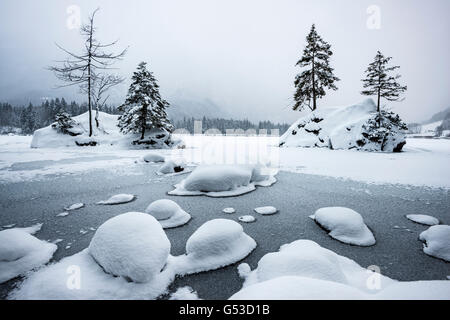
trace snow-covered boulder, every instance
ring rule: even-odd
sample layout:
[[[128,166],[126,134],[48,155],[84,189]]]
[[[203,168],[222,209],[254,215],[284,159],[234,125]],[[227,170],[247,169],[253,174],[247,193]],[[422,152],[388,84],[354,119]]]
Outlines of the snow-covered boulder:
[[[254,216],[250,215],[243,215],[245,216],[241,216],[237,219],[240,221],[246,223],[251,223],[256,222],[256,218]]]
[[[144,156],[143,157],[143,161],[149,163],[156,163],[165,162],[165,157],[158,153],[155,153],[153,152],[148,154]]]
[[[424,246],[423,251],[427,254],[434,257],[442,259],[446,261],[450,261],[450,226],[446,225],[437,225],[431,227],[425,231],[420,234],[420,240],[424,242]]]
[[[169,255],[171,246],[169,241],[161,226],[155,218],[150,215],[143,213],[131,212],[114,217],[99,227],[90,243],[89,252],[98,264],[107,272],[117,276],[121,276],[134,282],[143,283],[151,281],[154,277],[158,275],[165,265]]]
[[[253,210],[257,213],[258,213],[262,215],[273,215],[277,213],[278,211],[278,209],[272,206],[265,206],[267,207],[262,207],[256,208]]]
[[[97,204],[100,205],[115,205],[128,203],[133,201],[137,198],[136,197],[135,195],[127,194],[119,194],[111,197],[107,200],[98,202]]]
[[[419,224],[426,225],[430,226],[439,225],[440,221],[436,218],[428,215],[417,214],[413,214],[411,215],[410,215],[405,216],[410,220],[414,222]]]
[[[293,124],[290,128],[280,139],[280,146],[289,147],[322,147],[334,149],[352,149],[368,151],[400,152],[406,143],[406,133],[407,128],[397,115],[389,112],[382,112],[381,119],[376,110],[376,106],[372,99],[368,99],[358,104],[342,107],[331,107],[319,109],[301,118]]]
[[[179,274],[188,274],[213,270],[235,263],[243,259],[253,251],[256,247],[256,242],[244,232],[243,227],[238,223],[234,221],[225,219],[216,219],[207,222],[194,232],[188,240],[186,244],[186,256],[177,257],[178,261]]]
[[[205,195],[213,197],[223,197],[236,196],[256,190],[256,186],[269,186],[276,182],[273,172],[255,165],[201,165],[194,170],[187,178],[177,185],[175,190],[168,193],[171,195]]]
[[[29,228],[17,228],[0,231],[0,284],[23,274],[33,269],[41,266],[47,263],[52,258],[53,254],[57,249],[57,245],[43,241],[42,241],[31,235],[40,230],[42,225],[40,224]]]
[[[391,279],[371,269],[365,269],[354,261],[328,250],[309,240],[299,240],[289,244],[283,245],[278,252],[266,254],[258,263],[258,267],[252,271],[249,265],[244,263],[238,266],[239,275],[245,280],[242,289],[232,296],[230,300],[293,300],[302,299],[309,300],[314,299],[349,300],[362,299],[375,300],[379,299],[384,300],[421,299],[450,299],[450,282],[445,280],[441,281],[424,281],[402,282]]]
[[[328,231],[331,237],[344,243],[361,246],[370,246],[375,245],[376,241],[372,233],[366,225],[361,215],[352,209],[340,207],[331,207],[327,208],[323,208],[316,211],[315,215],[311,216],[312,219],[316,221],[319,225]]]
[[[169,228],[175,228],[183,225],[190,221],[191,217],[189,213],[185,212],[177,203],[171,200],[166,199],[162,199],[154,202],[149,205],[145,211],[147,213],[151,215],[158,220],[161,225],[164,229]]]
[[[183,161],[179,160],[168,160],[158,169],[157,174],[160,175],[166,175],[173,174],[182,173],[186,172],[186,165]]]

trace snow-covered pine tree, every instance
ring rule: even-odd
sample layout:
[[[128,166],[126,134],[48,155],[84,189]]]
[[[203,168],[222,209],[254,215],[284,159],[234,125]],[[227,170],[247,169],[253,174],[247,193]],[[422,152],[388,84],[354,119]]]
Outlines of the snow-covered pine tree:
[[[296,91],[294,95],[295,104],[293,109],[301,111],[307,106],[313,111],[317,109],[317,100],[326,95],[325,89],[337,90],[335,82],[341,80],[333,74],[334,69],[330,65],[330,57],[332,56],[331,45],[324,41],[317,32],[314,23],[310,32],[306,39],[307,45],[304,50],[302,58],[297,62],[296,66],[307,69],[296,76],[295,82]]]
[[[119,107],[119,111],[122,113],[119,117],[119,127],[121,132],[125,134],[130,132],[133,133],[141,133],[141,140],[145,140],[145,134],[147,130],[158,129],[169,133],[173,131],[173,127],[167,116],[166,109],[170,104],[162,98],[159,91],[159,86],[152,72],[148,71],[146,62],[141,62],[138,67],[132,78],[132,82],[129,88],[125,103]]]
[[[36,128],[37,117],[32,104],[30,103],[27,108],[23,108],[20,114],[20,121],[22,132],[26,134],[29,134],[33,133]]]
[[[400,85],[397,80],[401,77],[399,74],[393,76],[389,74],[399,68],[399,66],[388,66],[388,64],[393,57],[385,57],[379,50],[373,62],[371,63],[366,71],[366,78],[362,80],[364,89],[361,93],[364,95],[372,96],[377,95],[377,110],[381,115],[381,105],[380,107],[381,98],[384,98],[389,101],[399,101],[401,94],[407,90],[407,86]]]
[[[52,128],[64,134],[70,135],[73,136],[77,136],[81,134],[82,133],[77,130],[72,130],[79,124],[74,120],[73,120],[69,114],[65,112],[61,112],[57,114],[56,113],[55,120],[56,122],[52,124]]]

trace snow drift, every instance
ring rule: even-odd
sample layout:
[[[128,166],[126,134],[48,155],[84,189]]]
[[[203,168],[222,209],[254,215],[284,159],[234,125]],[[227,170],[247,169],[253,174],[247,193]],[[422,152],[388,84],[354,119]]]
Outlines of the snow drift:
[[[0,231],[0,284],[23,274],[31,270],[47,263],[52,258],[53,254],[57,249],[57,245],[43,241],[42,241],[31,235],[39,231],[42,225],[41,224],[28,228],[18,228]]]
[[[431,256],[442,259],[446,261],[450,262],[450,226],[446,225],[435,225],[420,234],[420,240],[425,242],[423,250],[425,253]]]
[[[342,107],[331,107],[319,109],[301,118],[291,126],[289,130],[280,138],[280,146],[289,147],[324,147],[332,149],[353,149],[367,151],[400,152],[406,143],[406,135],[404,131],[404,125],[398,117],[390,113],[383,113],[384,119],[382,127],[377,129],[376,121],[377,117],[376,106],[372,99],[368,99],[358,104]]]
[[[305,299],[310,300],[314,299],[335,300],[350,299],[354,300],[371,299],[391,300],[402,299],[414,300],[441,299],[450,299],[450,281],[427,281],[401,282],[391,279],[373,271],[362,267],[352,260],[342,256],[322,247],[310,240],[300,240],[282,246],[278,252],[268,254],[262,257],[256,269],[252,271],[248,264],[241,264],[238,268],[239,274],[245,281],[242,289],[233,295],[230,299],[235,300],[278,300],[283,299],[290,300]]]
[[[241,195],[255,190],[257,186],[270,186],[276,182],[273,172],[269,172],[268,168],[264,168],[254,165],[201,165],[194,170],[185,180],[175,186],[175,190],[168,193],[172,195],[186,196],[205,195],[212,197],[227,197]],[[267,170],[267,173],[262,172]]]

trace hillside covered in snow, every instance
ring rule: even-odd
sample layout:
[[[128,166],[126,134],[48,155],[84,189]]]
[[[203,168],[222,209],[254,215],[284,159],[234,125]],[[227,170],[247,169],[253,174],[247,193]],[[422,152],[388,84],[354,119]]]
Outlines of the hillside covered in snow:
[[[285,134],[280,138],[280,146],[285,147],[321,147],[333,149],[353,149],[366,151],[400,152],[406,143],[405,134],[406,127],[397,115],[383,111],[381,118],[376,110],[376,105],[372,99],[368,99],[358,104],[341,107],[331,107],[319,109],[301,118],[293,124]]]

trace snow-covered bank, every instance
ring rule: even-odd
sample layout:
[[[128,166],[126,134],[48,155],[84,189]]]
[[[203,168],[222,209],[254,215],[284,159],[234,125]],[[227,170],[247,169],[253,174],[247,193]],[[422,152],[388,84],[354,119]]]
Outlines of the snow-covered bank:
[[[187,165],[235,163],[249,164],[260,163],[286,171],[334,177],[379,184],[387,183],[450,188],[450,172],[448,168],[450,157],[450,139],[408,139],[402,153],[387,154],[383,153],[359,152],[352,150],[329,150],[325,148],[278,148],[278,137],[255,136],[181,136],[186,144],[186,149],[160,150],[160,154],[168,159],[185,159]],[[116,175],[135,175],[134,169],[142,165],[141,158],[149,153],[145,150],[129,150],[118,145],[81,148],[77,147],[69,147],[38,149],[30,149],[31,137],[15,136],[0,136],[0,182],[18,182],[44,178],[49,175],[59,175],[76,174],[96,170],[113,170]]]

